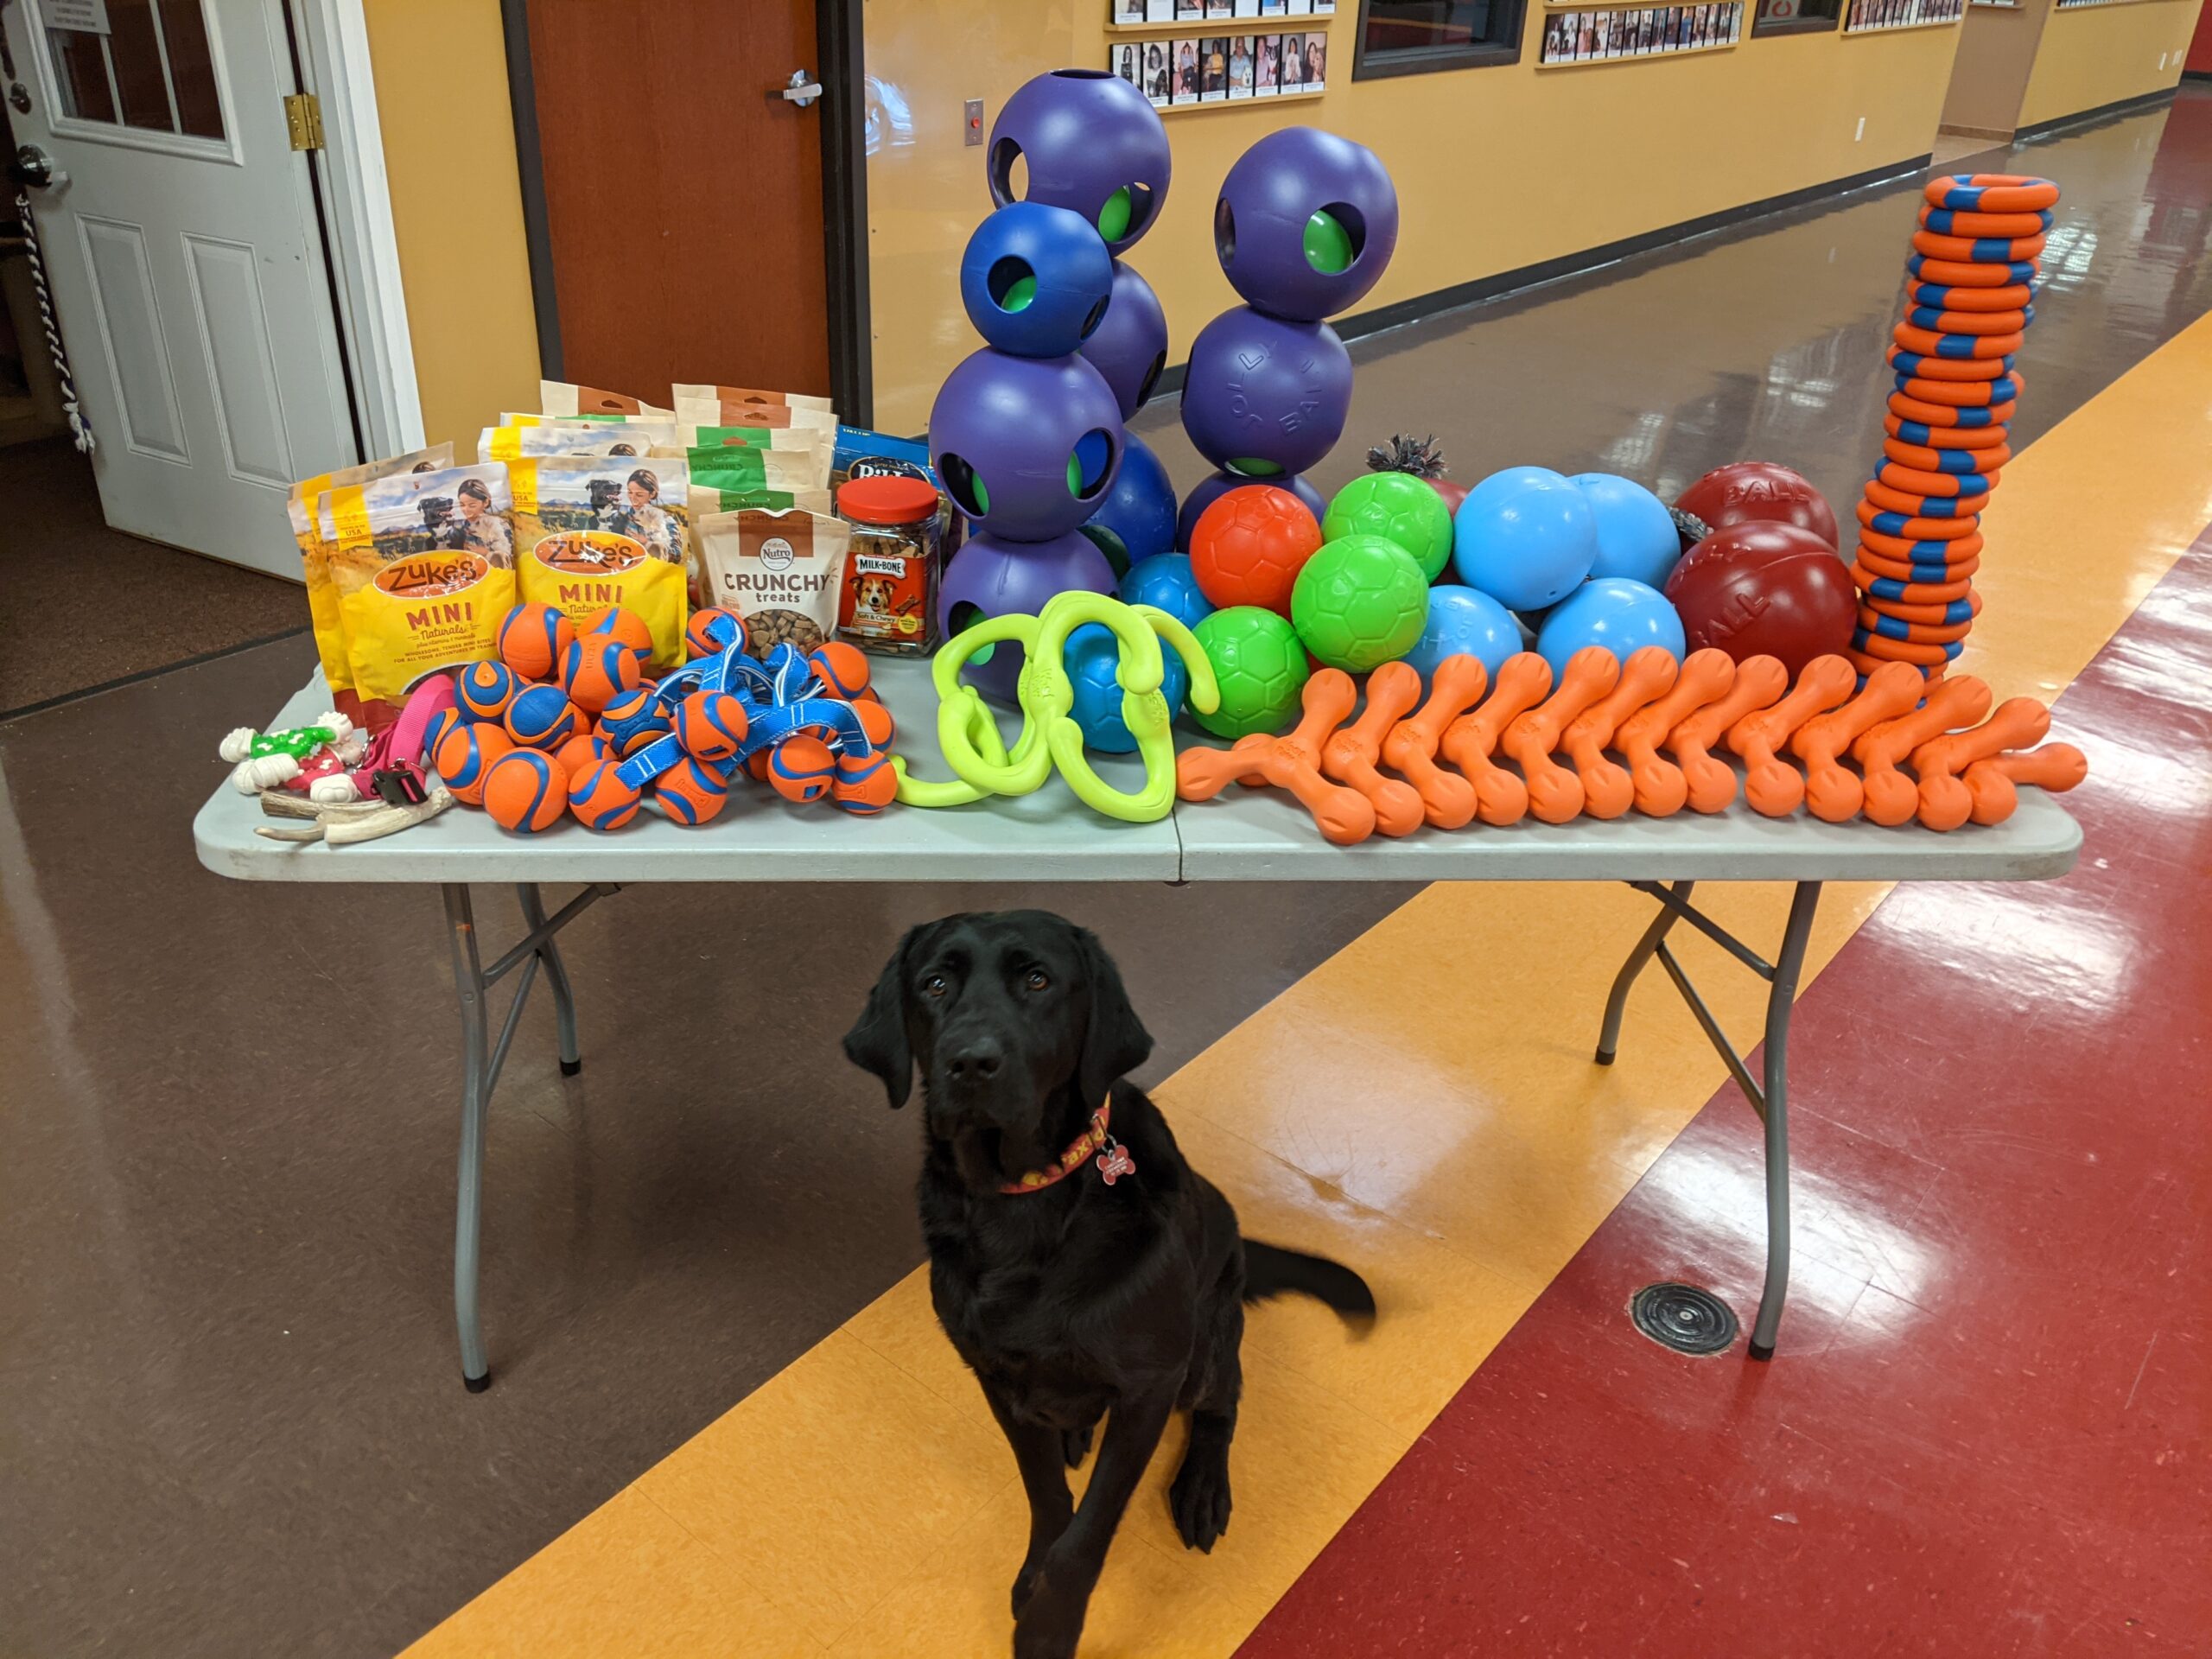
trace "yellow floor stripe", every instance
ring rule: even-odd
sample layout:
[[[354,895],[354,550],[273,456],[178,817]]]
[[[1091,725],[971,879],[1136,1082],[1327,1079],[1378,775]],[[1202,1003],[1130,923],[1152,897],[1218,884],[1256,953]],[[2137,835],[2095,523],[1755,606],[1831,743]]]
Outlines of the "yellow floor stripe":
[[[1649,907],[1616,886],[1432,887],[1185,1066],[1158,1091],[1191,1158],[1233,1198],[1249,1231],[1352,1262],[1375,1283],[1384,1317],[1362,1342],[1316,1307],[1293,1303],[1256,1309],[1249,1322],[1233,1530],[1209,1558],[1185,1554],[1172,1535],[1163,1495],[1180,1445],[1166,1446],[1122,1531],[1092,1609],[1086,1654],[1224,1656],[1235,1648],[1725,1077],[1678,1001],[1649,988],[1632,1004],[1621,1065],[1600,1070],[1589,1058],[1605,987]],[[931,1313],[918,1271],[408,1650],[422,1659],[509,1655],[987,1655],[1007,1650],[1007,1591],[1023,1547],[1024,1510],[1010,1456]],[[2147,359],[2014,461],[1987,517],[1986,610],[1961,667],[1988,678],[1999,696],[2062,690],[2212,518],[2212,317]],[[1681,947],[1732,1029],[1756,1029],[1760,988],[1700,937]],[[1757,940],[1778,938],[1787,890],[1742,885],[1700,890],[1722,920]],[[1832,889],[1811,946],[1808,976],[1824,967],[1887,889],[1860,884]]]

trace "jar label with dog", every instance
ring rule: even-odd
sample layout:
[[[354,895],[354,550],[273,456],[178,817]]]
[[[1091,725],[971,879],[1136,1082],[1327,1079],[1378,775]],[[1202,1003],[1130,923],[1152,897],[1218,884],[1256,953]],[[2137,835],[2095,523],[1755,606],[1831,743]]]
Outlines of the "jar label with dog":
[[[836,624],[849,542],[849,527],[836,518],[796,509],[780,512],[749,508],[704,518],[696,525],[704,564],[708,603],[730,610],[745,620],[749,653],[762,658],[778,643],[790,642],[805,652],[827,641]]]
[[[577,622],[613,605],[632,611],[646,623],[652,637],[652,672],[679,667],[687,656],[683,641],[692,549],[689,469],[681,459],[609,457],[529,458],[512,464],[520,597],[524,602],[543,602]]]

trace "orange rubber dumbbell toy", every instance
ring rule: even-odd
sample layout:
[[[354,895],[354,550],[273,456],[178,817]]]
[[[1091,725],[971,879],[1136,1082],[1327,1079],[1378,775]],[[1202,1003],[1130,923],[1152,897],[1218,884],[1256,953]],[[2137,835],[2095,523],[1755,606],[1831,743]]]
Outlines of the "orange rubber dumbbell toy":
[[[1727,765],[1711,757],[1710,750],[1736,722],[1748,714],[1768,707],[1783,696],[1788,686],[1788,671],[1777,658],[1764,655],[1751,657],[1737,664],[1734,679],[1727,693],[1685,718],[1670,734],[1666,746],[1685,777],[1689,807],[1700,813],[1716,813],[1725,810],[1736,796],[1735,773]]]
[[[1370,675],[1366,689],[1367,705],[1358,720],[1328,736],[1321,748],[1321,768],[1326,776],[1360,791],[1374,807],[1376,830],[1389,837],[1404,836],[1421,826],[1425,816],[1421,798],[1409,783],[1383,776],[1375,768],[1387,734],[1421,701],[1421,685],[1418,671],[1401,660],[1379,664]]]
[[[1478,658],[1457,653],[1440,661],[1433,673],[1429,696],[1418,711],[1399,723],[1383,740],[1382,760],[1409,779],[1422,801],[1427,823],[1440,829],[1456,830],[1475,817],[1478,798],[1474,786],[1465,779],[1436,766],[1434,758],[1449,725],[1481,701],[1489,677]]]
[[[1835,823],[1857,817],[1863,803],[1864,787],[1858,774],[1840,763],[1840,757],[1858,737],[1881,722],[1901,716],[1916,706],[1928,685],[1919,669],[1909,664],[1887,663],[1876,669],[1858,695],[1838,709],[1807,722],[1790,736],[1789,749],[1803,764],[1806,803],[1815,817]]]
[[[1872,728],[1853,742],[1850,753],[1859,762],[1864,781],[1864,814],[1870,821],[1890,827],[1903,825],[1913,817],[1918,807],[1918,791],[1913,780],[1897,769],[1902,762],[1923,744],[1946,733],[1980,722],[1989,711],[1992,696],[1986,683],[1972,676],[1960,676],[1928,687],[1925,702],[1915,710]]]
[[[1374,806],[1359,792],[1332,783],[1319,771],[1319,747],[1328,734],[1350,715],[1357,699],[1357,687],[1342,670],[1325,669],[1311,676],[1303,692],[1304,719],[1293,733],[1282,738],[1262,734],[1246,736],[1228,752],[1198,747],[1185,750],[1177,760],[1177,793],[1186,801],[1211,799],[1232,780],[1255,787],[1271,785],[1288,791],[1309,810],[1325,839],[1338,845],[1356,844],[1371,835],[1376,826]]]
[[[1630,716],[1616,735],[1615,746],[1629,762],[1635,809],[1647,816],[1669,817],[1681,808],[1688,798],[1688,785],[1681,769],[1659,754],[1659,747],[1689,715],[1727,695],[1737,672],[1734,660],[1716,647],[1694,652],[1683,660],[1672,690]]]
[[[1964,779],[1973,800],[1973,822],[1987,826],[2003,822],[2017,807],[2017,785],[2030,784],[2056,793],[2077,786],[2087,775],[2087,758],[2078,747],[2063,742],[2046,745],[2031,751],[2003,753],[1969,764]]]
[[[1610,693],[1572,721],[1563,735],[1562,747],[1573,761],[1584,789],[1584,810],[1595,818],[1611,819],[1624,815],[1635,799],[1635,784],[1630,771],[1605,758],[1604,752],[1628,719],[1670,691],[1680,672],[1675,656],[1663,646],[1649,645],[1633,652],[1621,667],[1618,683]]]
[[[1556,824],[1571,821],[1583,810],[1585,791],[1579,774],[1551,760],[1572,721],[1612,690],[1622,673],[1618,658],[1603,646],[1586,646],[1571,654],[1552,696],[1506,727],[1501,743],[1506,753],[1519,764],[1527,784],[1530,810],[1541,821]]]
[[[1730,728],[1726,736],[1729,748],[1745,762],[1745,795],[1754,810],[1769,817],[1789,817],[1802,801],[1806,786],[1802,774],[1778,756],[1794,733],[1815,716],[1847,701],[1856,686],[1856,671],[1840,654],[1815,657],[1801,671],[1796,688],[1766,709],[1747,715]]]
[[[2047,734],[2050,720],[2048,707],[2032,697],[2016,697],[1999,706],[1986,723],[1970,729],[1931,740],[1911,753],[1911,765],[1918,780],[1918,821],[1926,828],[1940,830],[1956,829],[1967,821],[1973,810],[1973,793],[1959,774],[1973,764],[2003,752],[2031,748]]]
[[[1478,815],[1484,823],[1503,827],[1519,822],[1529,809],[1529,794],[1522,778],[1496,765],[1492,759],[1507,728],[1525,711],[1541,702],[1552,688],[1552,674],[1547,660],[1534,652],[1522,652],[1509,658],[1500,667],[1490,697],[1478,708],[1456,720],[1446,728],[1441,747],[1446,756],[1471,783],[1478,797]]]

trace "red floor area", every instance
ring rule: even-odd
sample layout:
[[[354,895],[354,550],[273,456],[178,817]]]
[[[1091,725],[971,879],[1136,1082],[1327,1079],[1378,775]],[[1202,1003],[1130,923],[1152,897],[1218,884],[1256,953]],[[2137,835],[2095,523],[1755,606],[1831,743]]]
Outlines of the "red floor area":
[[[1639,1285],[1674,1278],[1715,1288],[1750,1322],[1764,1246],[1757,1121],[1731,1085],[1707,1104],[1240,1651],[1248,1659],[1337,1654],[1802,1656],[2212,1654],[2212,534],[2208,531],[2058,703],[2053,732],[2090,753],[2090,780],[2069,799],[2087,836],[2078,869],[2056,884],[1898,888],[1802,998],[1792,1043],[1797,1263],[1775,1363],[1678,1357],[1635,1333],[1624,1308]],[[1638,1005],[1672,993],[1653,972],[1631,1001],[1621,1059],[1632,1064]]]

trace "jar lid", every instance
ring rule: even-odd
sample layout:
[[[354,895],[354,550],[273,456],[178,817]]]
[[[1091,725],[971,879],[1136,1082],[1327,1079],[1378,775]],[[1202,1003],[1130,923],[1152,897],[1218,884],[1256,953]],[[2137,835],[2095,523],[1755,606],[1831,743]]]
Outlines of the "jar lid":
[[[836,502],[839,511],[849,518],[864,523],[888,525],[911,524],[935,516],[939,499],[936,488],[925,480],[893,474],[852,479],[838,490]]]

